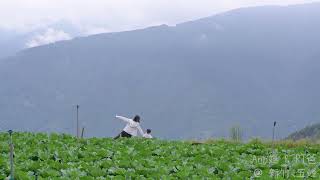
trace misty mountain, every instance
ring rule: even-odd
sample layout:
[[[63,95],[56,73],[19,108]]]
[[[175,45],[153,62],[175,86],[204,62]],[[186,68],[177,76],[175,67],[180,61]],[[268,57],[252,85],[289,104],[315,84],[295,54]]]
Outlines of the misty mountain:
[[[58,22],[49,24],[38,27],[28,30],[22,30],[18,31],[10,29],[2,28],[0,26],[0,58],[3,58],[14,55],[18,52],[24,49],[28,48],[28,44],[38,36],[43,36],[43,38],[53,39],[56,37],[45,37],[49,35],[45,33],[49,30],[56,32],[62,32],[72,37],[78,36],[82,35],[81,34],[80,30],[70,23],[65,21],[60,21]],[[50,34],[51,36],[55,34]]]
[[[194,21],[171,26],[165,25],[132,31],[94,35],[25,50],[12,57],[0,61],[0,128],[27,131],[51,131],[75,133],[75,105],[79,104],[81,126],[85,126],[86,136],[115,136],[125,124],[114,118],[116,114],[127,116],[142,115],[142,128],[152,128],[155,136],[165,138],[186,138],[210,136],[228,136],[229,128],[234,125],[239,125],[243,128],[246,137],[258,136],[271,137],[273,121],[278,121],[277,136],[282,137],[311,123],[319,122],[320,90],[319,78],[320,74],[320,35],[320,3],[284,7],[272,6],[239,9]]]
[[[24,48],[23,45],[24,38],[21,38],[19,34],[15,32],[7,31],[9,30],[0,29],[0,50],[1,48],[0,54],[0,58],[3,58],[13,54]]]
[[[314,140],[318,140],[320,137],[320,125],[319,123],[317,124],[313,124],[315,125],[308,126],[304,128],[289,135],[286,139],[299,140],[305,139]]]

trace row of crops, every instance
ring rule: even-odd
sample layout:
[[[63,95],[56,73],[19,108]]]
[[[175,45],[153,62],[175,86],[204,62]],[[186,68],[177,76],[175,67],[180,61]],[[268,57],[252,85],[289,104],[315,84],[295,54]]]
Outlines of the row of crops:
[[[319,146],[314,145],[291,148],[283,146],[276,146],[274,151],[270,146],[257,142],[243,144],[226,142],[221,140],[208,144],[193,144],[189,142],[141,139],[138,138],[128,139],[113,140],[109,138],[103,138],[77,139],[69,135],[21,133],[13,133],[14,149],[14,171],[15,179],[126,179],[233,179],[284,179],[320,179],[320,159]],[[0,134],[0,179],[4,179],[9,176],[10,172],[8,134],[4,133]]]

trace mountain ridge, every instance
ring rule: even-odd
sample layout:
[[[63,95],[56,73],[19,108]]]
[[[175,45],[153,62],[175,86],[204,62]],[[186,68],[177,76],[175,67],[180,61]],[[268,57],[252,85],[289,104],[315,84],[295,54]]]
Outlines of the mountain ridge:
[[[114,119],[115,113],[126,116],[141,115],[143,128],[152,128],[158,137],[169,138],[192,138],[204,133],[208,136],[228,136],[229,128],[236,124],[242,126],[246,137],[258,136],[270,137],[273,120],[279,123],[279,136],[284,137],[295,129],[317,121],[320,113],[315,109],[319,104],[317,92],[320,88],[316,81],[320,64],[317,60],[320,56],[317,44],[320,40],[316,33],[320,31],[320,23],[311,20],[320,17],[318,9],[306,12],[304,9],[313,5],[291,7],[287,12],[291,16],[278,17],[279,9],[267,8],[269,13],[256,13],[255,8],[240,10],[236,13],[227,13],[222,16],[218,15],[208,19],[179,24],[175,26],[161,26],[126,32],[110,33],[78,38],[25,50],[12,57],[0,62],[0,80],[4,88],[0,90],[1,125],[6,128],[13,128],[18,130],[75,132],[75,105],[80,103],[80,119],[84,124],[88,136],[112,136],[117,134],[123,124]],[[288,7],[281,7],[281,11]],[[310,13],[313,18],[309,19]]]

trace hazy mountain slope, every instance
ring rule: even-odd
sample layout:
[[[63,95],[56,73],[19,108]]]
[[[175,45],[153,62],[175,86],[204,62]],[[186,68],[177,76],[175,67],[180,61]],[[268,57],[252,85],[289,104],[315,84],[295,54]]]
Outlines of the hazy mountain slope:
[[[6,30],[0,28],[0,59],[6,57],[15,53],[22,49],[23,49],[23,42],[24,38],[19,36],[19,34],[15,32],[13,32]]]
[[[141,114],[144,128],[152,128],[157,137],[177,138],[198,136],[204,133],[216,136],[227,135],[229,127],[238,123],[244,128],[246,136],[261,136],[268,137],[271,133],[272,124],[275,120],[279,122],[278,136],[284,136],[300,127],[319,120],[320,86],[317,80],[320,74],[319,49],[320,33],[320,4],[315,4],[284,7],[260,7],[237,10],[196,21],[180,24],[174,27],[162,26],[127,32],[103,34],[81,38],[26,50],[11,58],[0,62],[0,81],[3,88],[0,89],[0,118],[4,128],[12,127],[19,130],[61,131],[74,133],[74,105],[80,103],[80,121],[85,121],[86,131],[90,136],[111,136],[121,129],[123,124],[112,117],[116,114],[131,115]]]
[[[300,130],[289,135],[287,138],[288,139],[298,140],[303,139],[315,139],[315,140],[320,138],[320,124],[313,124],[315,125],[308,126]]]

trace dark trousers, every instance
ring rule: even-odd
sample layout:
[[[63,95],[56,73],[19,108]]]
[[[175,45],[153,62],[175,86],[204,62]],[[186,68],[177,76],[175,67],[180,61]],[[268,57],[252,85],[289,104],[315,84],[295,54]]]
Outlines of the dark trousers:
[[[131,138],[132,136],[133,135],[126,133],[128,132],[123,131],[117,136],[113,138],[116,139],[117,139],[121,137]]]

